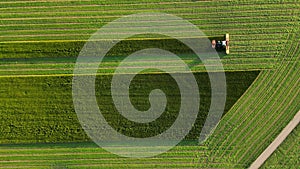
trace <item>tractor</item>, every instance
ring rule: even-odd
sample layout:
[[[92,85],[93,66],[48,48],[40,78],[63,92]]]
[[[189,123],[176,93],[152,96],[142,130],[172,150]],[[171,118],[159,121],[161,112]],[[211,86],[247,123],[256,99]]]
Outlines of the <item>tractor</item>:
[[[222,40],[217,40],[213,39],[211,43],[212,44],[212,48],[216,49],[217,51],[221,51],[225,50],[227,55],[228,53],[229,55],[229,34],[227,34],[229,33],[225,34],[225,38]]]

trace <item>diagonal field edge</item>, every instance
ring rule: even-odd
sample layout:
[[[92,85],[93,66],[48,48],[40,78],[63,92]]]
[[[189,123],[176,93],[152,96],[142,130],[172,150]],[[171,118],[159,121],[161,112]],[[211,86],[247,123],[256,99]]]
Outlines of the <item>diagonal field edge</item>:
[[[298,112],[285,128],[282,131],[276,138],[264,151],[251,165],[249,168],[250,169],[256,169],[260,167],[271,155],[277,148],[286,138],[293,130],[299,123],[300,121],[300,111],[298,111]]]

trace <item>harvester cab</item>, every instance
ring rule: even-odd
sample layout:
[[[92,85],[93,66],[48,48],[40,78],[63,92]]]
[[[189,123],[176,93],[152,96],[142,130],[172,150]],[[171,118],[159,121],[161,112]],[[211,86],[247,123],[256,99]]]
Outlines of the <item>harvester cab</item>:
[[[225,34],[224,39],[221,40],[220,38],[219,40],[213,39],[211,43],[212,43],[212,48],[213,48],[220,52],[221,51],[225,51],[226,54],[229,54],[229,34],[227,34],[229,33]]]

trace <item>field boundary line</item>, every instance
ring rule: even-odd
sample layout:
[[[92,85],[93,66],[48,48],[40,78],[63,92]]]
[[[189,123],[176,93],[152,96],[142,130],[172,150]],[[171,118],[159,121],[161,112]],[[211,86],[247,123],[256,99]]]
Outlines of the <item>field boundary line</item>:
[[[256,169],[260,167],[271,155],[279,146],[293,130],[300,122],[300,111],[298,111],[298,112],[285,128],[282,131],[275,139],[263,152],[251,165],[249,168],[250,169]]]

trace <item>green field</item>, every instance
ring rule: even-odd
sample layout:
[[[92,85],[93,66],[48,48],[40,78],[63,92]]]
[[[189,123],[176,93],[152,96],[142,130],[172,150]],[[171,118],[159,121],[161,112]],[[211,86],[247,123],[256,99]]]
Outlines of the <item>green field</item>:
[[[0,156],[1,154],[1,159],[0,163],[3,168],[11,166],[18,168],[28,167],[29,168],[129,168],[176,168],[181,167],[185,168],[196,167],[199,163],[197,158],[202,157],[207,158],[205,151],[207,148],[203,146],[177,146],[168,152],[158,156],[144,159],[124,158],[119,157],[104,150],[91,143],[70,143],[66,144],[38,144],[16,145],[11,146],[1,145]],[[218,167],[218,164],[213,165]],[[205,167],[205,164],[201,165]]]
[[[41,1],[20,1],[0,1],[0,133],[0,168],[172,168],[247,168],[274,139],[300,109],[300,75],[300,4],[299,0],[277,0],[273,1],[257,0],[239,1],[235,0],[205,1],[157,0],[127,1],[115,0],[107,2],[103,1],[87,1],[59,0]],[[79,124],[72,104],[72,73],[79,52],[90,36],[102,26],[120,17],[140,12],[166,12],[183,18],[194,24],[206,34],[206,38],[212,39],[221,37],[230,32],[230,55],[219,54],[226,73],[228,95],[224,115],[214,132],[201,146],[194,143],[200,131],[210,103],[210,86],[203,64],[184,46],[173,39],[152,37],[137,37],[123,41],[106,58],[102,64],[105,69],[99,69],[97,79],[102,82],[98,84],[98,104],[102,100],[101,93],[108,104],[98,105],[106,112],[116,112],[109,96],[109,83],[114,70],[126,55],[139,49],[154,46],[172,51],[180,56],[193,72],[198,82],[202,102],[200,107],[197,121],[193,129],[182,143],[166,153],[151,158],[141,159],[122,158],[105,151],[91,142]],[[137,77],[131,99],[138,109],[147,109],[149,105],[147,92],[155,87],[163,86],[163,90],[170,95],[170,103],[165,118],[169,120],[176,117],[176,107],[179,95],[172,92],[178,90],[167,74],[144,74]],[[299,164],[299,125],[267,161],[262,168],[297,168]],[[146,135],[137,131],[134,125],[123,120],[115,123],[115,129],[129,135],[136,134],[140,137],[153,135],[169,126],[170,121],[156,131],[152,130],[150,125],[137,127],[148,131]],[[146,81],[155,81],[144,88],[138,88]],[[107,115],[112,121],[121,118]],[[185,38],[200,38],[198,37],[189,37],[187,33]]]
[[[300,142],[299,144],[300,136],[300,128],[298,125],[294,130],[282,144],[274,153],[262,167],[263,168],[289,168],[292,166],[299,166],[300,163],[299,160],[300,153],[299,152]]]
[[[0,143],[24,143],[47,142],[75,142],[90,141],[79,124],[73,105],[72,96],[72,76],[50,76],[46,77],[4,77],[0,78],[0,85],[4,92],[1,92],[0,105],[1,122],[0,128],[1,134],[0,139]],[[148,93],[159,86],[167,95],[169,104],[165,116],[155,123],[151,123],[147,125],[139,125],[131,123],[120,116],[114,106],[110,92],[110,86],[112,75],[97,76],[96,87],[100,110],[120,133],[125,128],[124,134],[132,135],[136,133],[153,135],[158,132],[164,131],[169,125],[165,121],[172,124],[178,114],[180,97],[180,93],[175,81],[171,77],[166,74],[158,74],[156,75],[139,75],[132,81],[131,88],[132,103],[140,110],[147,110],[149,107]],[[227,112],[230,108],[252,83],[255,79],[259,72],[240,72],[236,73],[227,73],[227,88],[228,92],[225,110]],[[198,119],[194,127],[186,139],[197,141],[203,124],[210,105],[210,99],[211,95],[209,79],[207,73],[194,73],[199,86],[200,96],[201,97]],[[155,81],[155,83],[144,84],[150,81]],[[153,129],[153,126],[159,126],[159,129]],[[144,130],[148,132],[140,132]]]

